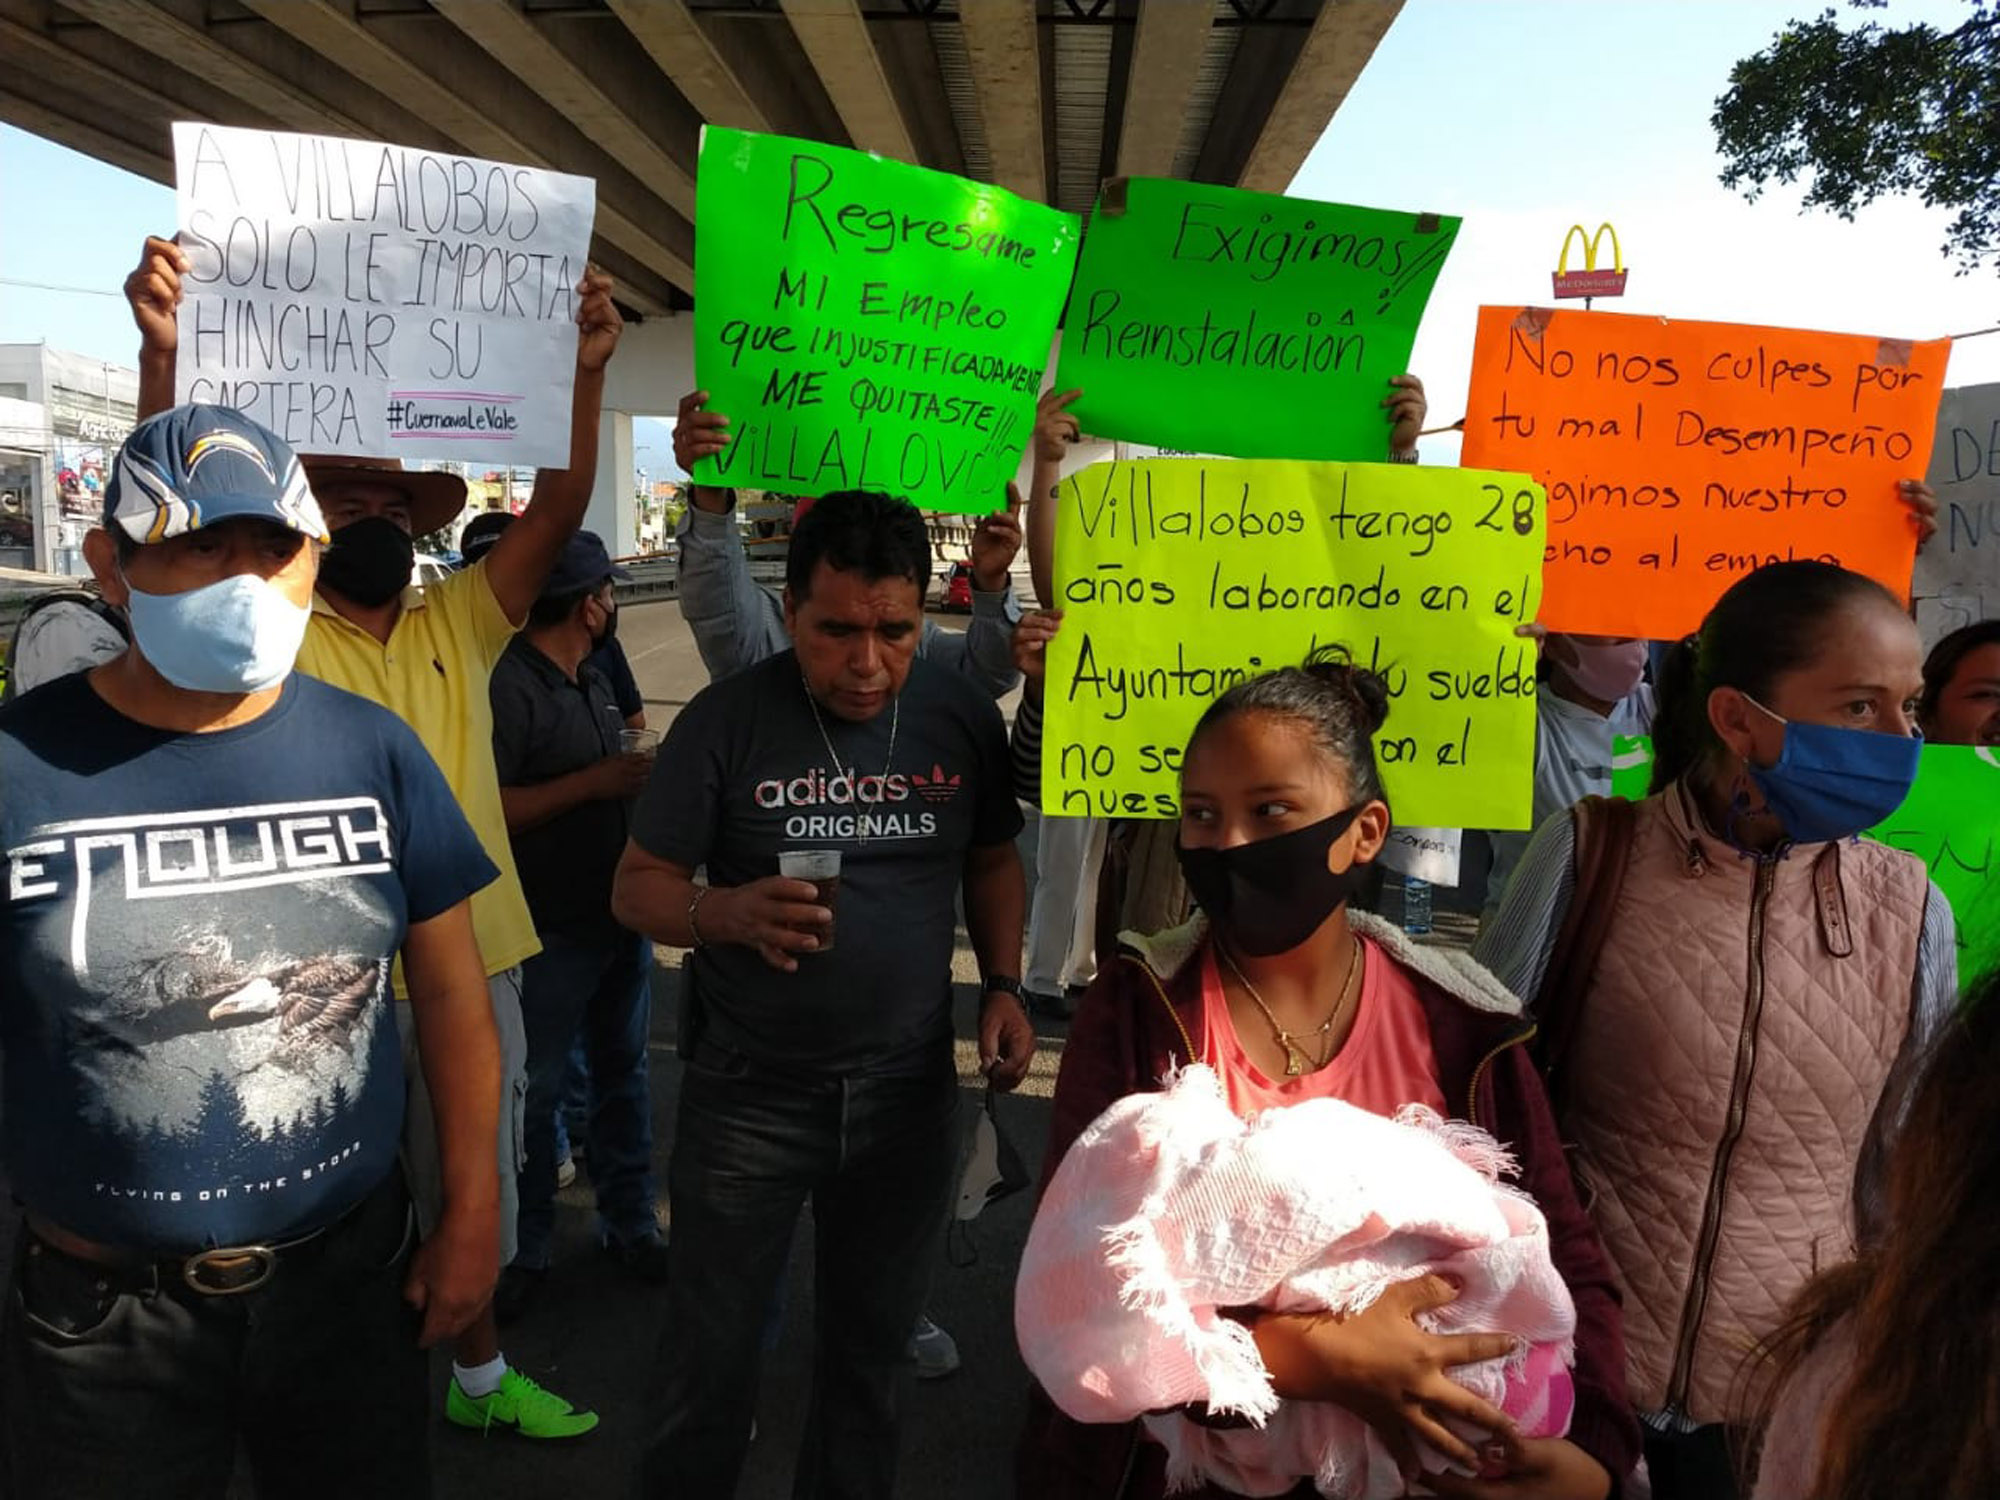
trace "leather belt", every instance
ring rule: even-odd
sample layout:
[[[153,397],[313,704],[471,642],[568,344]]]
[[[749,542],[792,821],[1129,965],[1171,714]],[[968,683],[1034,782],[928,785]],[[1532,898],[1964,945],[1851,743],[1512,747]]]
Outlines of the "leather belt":
[[[176,1280],[203,1296],[231,1296],[258,1290],[275,1276],[282,1256],[317,1245],[363,1206],[358,1203],[337,1221],[311,1233],[280,1242],[211,1247],[188,1255],[158,1255],[107,1245],[77,1235],[29,1210],[24,1215],[25,1227],[36,1243],[28,1246],[31,1254],[42,1248],[96,1269],[120,1273],[136,1286],[150,1281],[155,1286]]]

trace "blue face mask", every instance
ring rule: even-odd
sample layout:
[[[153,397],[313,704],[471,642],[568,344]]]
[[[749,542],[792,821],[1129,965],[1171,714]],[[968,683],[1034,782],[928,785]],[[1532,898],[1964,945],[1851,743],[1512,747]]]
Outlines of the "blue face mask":
[[[188,592],[159,596],[131,588],[128,611],[135,641],[142,655],[168,682],[186,690],[222,694],[249,694],[276,687],[291,673],[311,616],[309,608],[292,603],[274,584],[254,574],[239,574]]]
[[[1748,764],[1747,773],[1789,839],[1799,844],[1820,843],[1852,837],[1883,822],[1906,801],[1917,774],[1922,748],[1921,738],[1786,720],[1745,694],[1746,702],[1785,726],[1780,758],[1769,768]]]

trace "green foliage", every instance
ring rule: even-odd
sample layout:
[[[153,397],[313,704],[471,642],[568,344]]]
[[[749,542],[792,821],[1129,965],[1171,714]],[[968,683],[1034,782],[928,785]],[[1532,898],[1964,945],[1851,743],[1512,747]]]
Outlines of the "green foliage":
[[[1890,28],[1872,20],[1844,31],[1831,8],[1813,20],[1792,22],[1765,50],[1736,64],[1711,120],[1726,164],[1721,181],[1755,199],[1767,183],[1808,181],[1804,206],[1830,209],[1844,218],[1883,195],[1914,194],[1928,205],[1956,210],[1942,253],[1958,257],[1960,275],[1989,262],[2000,268],[2000,0],[1968,0],[1969,18],[1948,32],[1924,23]],[[1887,0],[1849,0],[1857,9],[1883,9]]]

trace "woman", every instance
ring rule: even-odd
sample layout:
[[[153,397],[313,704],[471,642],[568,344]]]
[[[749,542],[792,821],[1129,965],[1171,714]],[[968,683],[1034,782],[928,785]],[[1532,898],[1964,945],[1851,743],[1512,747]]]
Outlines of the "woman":
[[[1430,1477],[1439,1495],[1601,1500],[1637,1457],[1637,1435],[1624,1398],[1618,1309],[1602,1253],[1575,1198],[1542,1085],[1522,1044],[1532,1032],[1513,997],[1464,955],[1413,947],[1395,928],[1346,906],[1383,846],[1391,820],[1371,745],[1389,707],[1383,681],[1330,652],[1307,664],[1241,683],[1207,710],[1183,760],[1179,860],[1206,919],[1133,942],[1091,987],[1072,1026],[1057,1086],[1044,1185],[1077,1135],[1109,1105],[1193,1061],[1215,1068],[1237,1113],[1330,1096],[1384,1115],[1416,1102],[1491,1130],[1521,1163],[1521,1184],[1547,1216],[1552,1257],[1577,1307],[1576,1409],[1567,1439],[1517,1440],[1494,1411],[1449,1379],[1447,1368],[1492,1356],[1494,1334],[1443,1337],[1424,1332],[1414,1315],[1453,1299],[1442,1282],[1408,1282],[1349,1320],[1262,1314],[1251,1329],[1280,1398],[1336,1401],[1372,1425],[1409,1472],[1417,1439],[1500,1478]],[[1161,1451],[1141,1443],[1137,1425],[1087,1426],[1062,1417],[1038,1391],[1020,1453],[1023,1495],[1134,1499],[1163,1493]],[[1442,1415],[1500,1433],[1477,1454],[1443,1426]]]
[[[1899,1083],[1952,1007],[1956,978],[1951,912],[1915,857],[1854,837],[1895,810],[1916,776],[1920,643],[1899,601],[1869,578],[1820,562],[1761,567],[1734,585],[1668,662],[1655,727],[1655,793],[1642,803],[1579,808],[1599,834],[1578,849],[1573,819],[1556,819],[1539,830],[1477,955],[1519,996],[1535,996],[1537,1019],[1552,1044],[1552,1087],[1581,1188],[1623,1289],[1631,1391],[1647,1426],[1648,1465],[1659,1500],[1734,1493],[1728,1426],[1743,1421],[1730,1396],[1741,1359],[1817,1267],[1848,1257],[1878,1202],[1879,1160]]]
[[[1924,663],[1924,690],[1918,716],[1927,739],[1943,744],[2000,746],[2000,620],[1989,620],[1957,629],[1939,641]]]
[[[1888,1163],[1888,1208],[1897,1232],[1807,1285],[1771,1350],[1781,1382],[1763,1450],[1756,1500],[1898,1500],[1905,1496],[1968,1500],[1992,1494],[2000,1468],[2000,1339],[2000,1233],[1992,1209],[2000,1184],[2000,976],[1972,992],[1929,1059]]]

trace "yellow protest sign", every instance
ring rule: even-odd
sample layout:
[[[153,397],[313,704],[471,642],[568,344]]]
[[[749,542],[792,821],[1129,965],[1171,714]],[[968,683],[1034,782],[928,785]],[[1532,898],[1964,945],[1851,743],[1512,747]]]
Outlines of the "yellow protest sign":
[[[1178,817],[1179,763],[1188,735],[1208,702],[1246,676],[1303,661],[1316,646],[1339,643],[1385,677],[1393,704],[1375,749],[1400,824],[1518,829],[1531,823],[1536,651],[1514,628],[1537,617],[1547,505],[1543,489],[1519,474],[1415,466],[1254,461],[1155,460],[1092,466],[1063,485],[1058,502],[1056,591],[1065,622],[1050,651],[1043,761],[1044,810],[1057,815]]]

